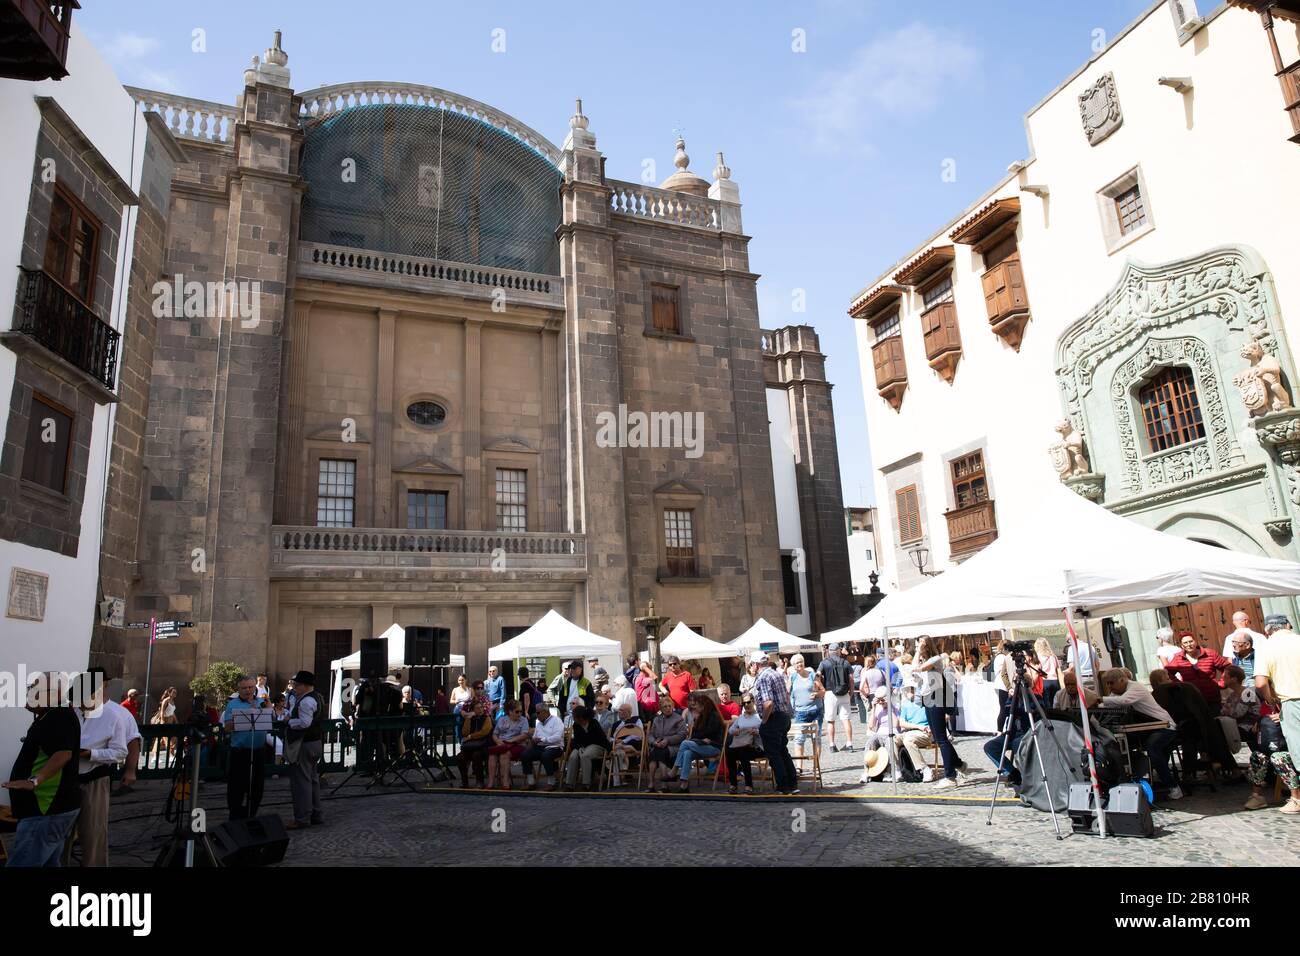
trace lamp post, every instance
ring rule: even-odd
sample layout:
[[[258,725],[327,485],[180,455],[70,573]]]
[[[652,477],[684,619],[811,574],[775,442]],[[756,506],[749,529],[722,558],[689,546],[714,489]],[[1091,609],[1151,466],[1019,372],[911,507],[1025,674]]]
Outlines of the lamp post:
[[[928,571],[925,569],[929,558],[929,549],[925,547],[921,546],[910,551],[909,556],[914,566],[919,573],[927,577],[936,576],[942,573],[942,571]]]

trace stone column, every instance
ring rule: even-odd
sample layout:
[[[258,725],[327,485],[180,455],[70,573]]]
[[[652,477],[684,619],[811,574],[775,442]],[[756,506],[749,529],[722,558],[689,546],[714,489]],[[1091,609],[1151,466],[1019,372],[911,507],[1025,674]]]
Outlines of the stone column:
[[[375,394],[374,399],[374,430],[373,521],[375,527],[384,528],[399,527],[392,512],[392,474],[393,384],[396,311],[382,309],[377,311],[379,321]]]
[[[628,641],[632,632],[623,450],[596,446],[596,414],[618,408],[621,398],[614,248],[615,234],[609,223],[611,190],[604,183],[602,156],[579,103],[564,145],[563,221],[559,233],[566,312],[564,331],[567,379],[569,486],[567,498],[573,526],[586,535],[588,578],[588,616],[590,629],[613,639]]]
[[[482,471],[481,398],[482,393],[481,374],[481,334],[483,319],[467,318],[465,322],[464,407],[464,444],[463,485],[465,530],[495,530],[495,524],[485,524],[482,491],[485,481]]]
[[[207,562],[206,613],[210,614],[210,631],[199,636],[198,671],[215,659],[255,661],[264,657],[269,613],[269,527],[273,522],[282,343],[286,288],[302,186],[297,163],[302,134],[298,118],[300,102],[290,87],[287,57],[277,44],[266,52],[262,65],[245,72],[246,85],[236,112],[233,168],[230,174],[224,281],[241,291],[239,298],[256,300],[256,315],[228,308],[220,323],[215,389],[212,468],[208,492],[206,539]]]

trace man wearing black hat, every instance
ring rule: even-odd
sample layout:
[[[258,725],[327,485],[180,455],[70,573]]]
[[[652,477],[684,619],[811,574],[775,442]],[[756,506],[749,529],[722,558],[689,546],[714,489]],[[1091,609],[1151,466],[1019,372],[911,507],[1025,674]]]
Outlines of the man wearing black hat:
[[[324,706],[322,698],[315,690],[315,675],[307,671],[299,671],[292,679],[296,699],[287,722],[285,757],[290,766],[290,776],[294,821],[286,825],[286,829],[296,829],[323,824],[318,765],[322,752]]]

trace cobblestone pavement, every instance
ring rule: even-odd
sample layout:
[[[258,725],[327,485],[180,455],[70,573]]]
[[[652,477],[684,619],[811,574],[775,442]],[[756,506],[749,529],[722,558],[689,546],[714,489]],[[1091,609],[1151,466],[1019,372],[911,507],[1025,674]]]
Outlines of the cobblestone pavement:
[[[949,865],[1027,864],[1121,866],[1294,866],[1300,858],[1300,818],[1268,810],[1249,812],[1240,809],[1250,790],[1245,785],[1203,788],[1168,809],[1157,807],[1155,839],[1116,839],[1069,835],[1068,819],[1061,817],[1066,839],[1056,840],[1050,816],[1019,804],[1010,794],[998,802],[992,827],[986,824],[994,777],[979,748],[985,738],[961,738],[957,749],[971,769],[970,782],[938,799],[931,784],[890,784],[859,785],[861,751],[824,754],[824,791],[790,798],[710,796],[707,785],[688,796],[511,794],[453,790],[412,793],[399,785],[363,791],[367,781],[356,778],[325,803],[326,825],[294,833],[284,865],[513,865],[532,861],[588,865],[603,859],[638,865],[698,862],[701,847],[734,864],[855,865],[866,863]],[[170,829],[160,815],[166,784],[152,781],[113,801],[110,854],[114,865],[149,865]],[[290,818],[287,779],[268,780],[264,810]],[[211,827],[225,820],[224,785],[207,785],[201,793]],[[683,847],[680,861],[669,855],[674,847]]]

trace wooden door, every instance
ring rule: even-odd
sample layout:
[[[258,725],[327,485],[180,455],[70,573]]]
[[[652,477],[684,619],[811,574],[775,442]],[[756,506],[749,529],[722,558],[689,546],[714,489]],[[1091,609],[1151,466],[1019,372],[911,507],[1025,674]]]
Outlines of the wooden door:
[[[1194,633],[1203,646],[1222,653],[1225,638],[1233,630],[1232,615],[1239,610],[1244,610],[1250,617],[1250,628],[1262,632],[1263,614],[1260,600],[1252,598],[1235,598],[1225,601],[1209,601],[1169,608],[1171,626],[1176,634],[1188,631]]]

